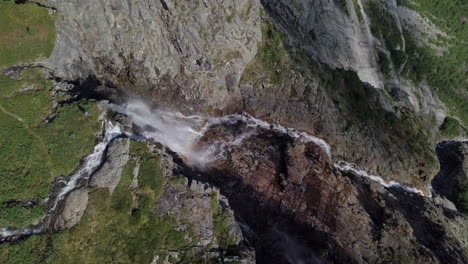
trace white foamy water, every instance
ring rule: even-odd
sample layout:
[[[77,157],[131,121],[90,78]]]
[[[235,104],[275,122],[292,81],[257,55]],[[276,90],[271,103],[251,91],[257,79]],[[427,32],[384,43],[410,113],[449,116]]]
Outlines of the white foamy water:
[[[131,100],[123,107],[111,104],[111,110],[125,114],[131,117],[134,124],[142,128],[141,134],[148,139],[152,139],[171,149],[173,151],[184,156],[189,156],[192,144],[203,135],[201,132],[207,121],[207,119],[201,116],[185,116],[178,112],[173,112],[152,108],[147,104],[139,100]]]
[[[157,141],[177,153],[191,161],[200,165],[221,157],[223,152],[227,147],[241,144],[243,140],[258,133],[257,128],[276,130],[276,131],[307,142],[313,142],[322,148],[327,155],[331,158],[331,147],[323,140],[291,128],[284,127],[276,124],[271,124],[262,120],[257,119],[247,114],[240,114],[228,115],[220,117],[210,117],[199,115],[186,116],[178,112],[172,112],[159,109],[153,108],[141,100],[130,100],[125,106],[111,105],[113,110],[127,115],[131,117],[134,124],[142,128],[142,136]],[[213,126],[234,124],[240,121],[245,124],[244,131],[236,136],[234,140],[228,142],[222,141],[211,142],[209,147],[203,150],[194,150],[195,143]]]
[[[142,136],[159,142],[172,150],[185,157],[190,165],[203,166],[211,161],[223,158],[226,151],[232,146],[238,145],[248,138],[259,133],[258,128],[275,131],[305,142],[312,142],[321,147],[324,152],[331,158],[331,148],[329,144],[323,140],[293,128],[286,127],[276,124],[271,124],[267,122],[253,117],[247,114],[236,114],[219,117],[210,117],[199,115],[186,116],[178,112],[172,112],[159,109],[153,108],[141,100],[131,100],[125,106],[111,105],[113,110],[127,115],[131,117],[134,124],[142,128]],[[234,125],[240,121],[243,123],[243,131],[234,138],[228,141],[216,140],[210,142],[209,146],[201,150],[194,149],[194,146],[201,137],[212,127],[216,125]],[[351,171],[360,176],[368,178],[388,188],[399,188],[409,192],[425,196],[423,191],[413,187],[406,186],[394,181],[385,181],[382,177],[370,174],[363,170],[359,169],[356,165],[343,161],[339,161],[334,165],[339,169],[345,171]],[[430,198],[431,193],[427,194]]]
[[[273,130],[284,134],[288,134],[290,137],[308,142],[312,142],[321,147],[324,152],[331,158],[331,148],[329,144],[324,140],[300,131],[296,129],[292,128],[285,127],[277,124],[272,124],[262,120],[253,117],[247,114],[239,115],[238,113],[233,115],[229,115],[217,118],[211,118],[209,125],[234,123],[240,121],[246,123],[248,128],[260,128]]]
[[[57,195],[54,199],[53,203],[48,212],[46,218],[53,215],[58,204],[65,199],[68,194],[77,188],[80,180],[84,179],[86,180],[97,170],[104,160],[104,154],[107,147],[115,138],[120,136],[123,134],[121,124],[113,124],[110,122],[105,122],[104,127],[104,135],[102,141],[95,146],[93,153],[85,157],[79,168],[71,174],[68,180],[63,180],[64,186],[59,191]],[[47,223],[43,223],[42,226],[35,228],[0,228],[0,241],[5,241],[17,237],[28,236],[42,233],[47,226]]]
[[[43,228],[37,228],[35,229],[31,228],[17,229],[1,228],[0,231],[0,241],[3,241],[7,239],[12,237],[27,236],[37,234],[39,234],[43,232]]]
[[[94,149],[93,153],[84,158],[83,162],[77,170],[73,172],[69,179],[64,186],[57,195],[51,208],[48,212],[53,212],[60,201],[61,201],[72,191],[76,188],[80,180],[89,178],[95,170],[99,168],[104,158],[104,154],[107,147],[115,138],[121,136],[123,133],[121,124],[112,124],[111,122],[107,121],[104,128],[104,136],[101,142],[96,145]]]
[[[349,163],[345,161],[340,161],[336,163],[335,162],[334,166],[342,171],[348,172],[352,172],[357,175],[363,177],[368,178],[373,181],[378,183],[388,188],[399,188],[404,190],[408,192],[418,194],[422,196],[426,196],[423,191],[413,187],[406,186],[394,181],[385,181],[382,177],[369,174],[365,171],[358,168],[357,168],[355,164]],[[431,197],[431,193],[429,193],[428,197]]]

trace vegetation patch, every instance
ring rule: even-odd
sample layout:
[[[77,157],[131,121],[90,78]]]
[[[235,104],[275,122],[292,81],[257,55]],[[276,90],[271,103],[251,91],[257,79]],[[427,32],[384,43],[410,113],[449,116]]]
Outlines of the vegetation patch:
[[[431,125],[422,118],[417,116],[409,109],[402,108],[398,109],[400,117],[393,113],[381,108],[381,102],[380,91],[361,82],[356,73],[342,70],[336,70],[322,75],[329,93],[335,98],[341,98],[337,101],[344,103],[341,107],[348,123],[352,120],[357,120],[373,129],[366,132],[369,133],[374,133],[380,137],[384,143],[393,146],[401,146],[401,150],[414,155],[426,161],[429,165],[436,166],[437,160],[434,152],[431,147],[434,140],[427,131]]]
[[[148,150],[145,144],[131,141],[131,159],[124,168],[121,180],[112,194],[105,188],[92,190],[88,206],[80,223],[70,229],[58,234],[50,234],[39,236],[34,236],[16,244],[0,244],[0,263],[15,263],[19,260],[25,261],[32,260],[26,263],[129,263],[151,263],[158,256],[156,263],[162,263],[171,252],[179,252],[178,263],[201,263],[199,258],[193,253],[192,249],[196,240],[192,238],[193,234],[188,226],[185,230],[179,230],[180,224],[172,217],[161,218],[153,213],[158,196],[165,181],[161,170],[159,157]],[[138,178],[138,184],[136,188],[130,187],[133,180],[133,169],[139,163],[140,168]]]
[[[465,213],[468,213],[468,183],[461,191],[458,196],[457,199],[457,208],[461,211]]]
[[[43,120],[52,110],[51,82],[45,79],[43,73],[37,69],[26,69],[22,72],[20,80],[13,80],[0,75],[0,121],[2,125],[0,132],[0,162],[2,169],[0,173],[0,203],[14,199],[32,198],[43,199],[47,197],[52,181],[54,177],[71,173],[78,165],[81,158],[91,152],[95,143],[96,133],[102,128],[98,118],[100,113],[95,103],[91,102],[76,102],[69,105],[65,105],[57,109],[57,116],[48,125]],[[20,220],[31,216],[32,223],[37,219],[37,215],[43,208],[35,207],[33,208],[2,208],[2,216],[3,224],[14,224],[13,215],[20,217],[17,223],[21,225],[26,224],[26,220]]]
[[[364,20],[364,19],[361,8],[357,0],[353,0],[353,3],[355,11],[359,21],[360,22],[362,23]]]
[[[214,234],[217,239],[219,247],[222,248],[228,248],[228,247],[236,244],[235,240],[232,236],[229,231],[230,227],[230,220],[233,216],[231,215],[230,211],[223,208],[221,206],[218,199],[218,193],[214,192],[211,195],[211,202],[213,222],[213,230]]]
[[[263,17],[262,22],[262,33],[263,39],[261,43],[259,44],[257,53],[253,60],[247,66],[241,78],[241,84],[251,83],[254,87],[258,87],[261,83],[265,82],[277,85],[281,84],[288,76],[288,70],[287,66],[289,61],[288,53],[285,48],[283,42],[285,36],[276,30],[275,26],[267,19]]]
[[[391,14],[387,10],[385,4],[379,0],[365,1],[365,9],[370,19],[370,28],[374,36],[381,38],[385,41],[386,47],[390,50],[398,50],[403,47],[401,33],[396,24]]]
[[[462,127],[460,123],[457,119],[450,117],[446,117],[440,129],[441,131],[441,135],[446,138],[453,138],[463,133]]]
[[[100,111],[95,102],[89,101],[81,101],[60,107],[57,111],[57,115],[51,123],[47,124],[43,122],[37,127],[37,133],[43,140],[51,159],[51,170],[53,176],[67,175],[73,171],[78,165],[81,158],[91,153],[96,142],[96,135],[101,129],[101,123],[99,120]]]
[[[399,4],[404,5],[420,13],[431,20],[434,24],[455,38],[444,41],[448,51],[444,53],[443,57],[438,57],[430,47],[418,47],[415,43],[411,36],[411,32],[405,32],[405,38],[407,42],[407,54],[411,58],[404,69],[404,74],[417,83],[424,80],[435,90],[439,97],[448,109],[450,115],[458,117],[465,127],[468,125],[468,77],[466,66],[468,59],[468,28],[466,25],[466,14],[468,14],[468,4],[463,0],[455,0],[451,1],[439,0],[400,0]]]
[[[28,63],[36,61],[38,59],[49,57],[53,48],[55,40],[55,29],[54,25],[55,19],[48,14],[48,10],[35,4],[24,4],[18,5],[11,1],[0,1],[0,36],[0,68],[18,63]]]
[[[42,219],[44,212],[44,208],[39,205],[28,207],[21,205],[16,204],[14,205],[9,205],[3,202],[0,206],[0,227],[9,227],[13,226],[18,227],[24,227],[30,225],[31,223],[38,222]]]

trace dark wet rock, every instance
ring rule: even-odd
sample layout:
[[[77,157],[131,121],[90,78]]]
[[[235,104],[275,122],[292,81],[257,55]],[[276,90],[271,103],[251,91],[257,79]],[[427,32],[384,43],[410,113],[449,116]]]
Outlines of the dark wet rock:
[[[468,141],[445,141],[437,144],[436,151],[439,159],[441,170],[432,181],[432,186],[435,191],[446,197],[456,205],[461,210],[468,213]]]
[[[357,263],[402,262],[410,260],[414,263],[465,263],[468,256],[467,225],[466,217],[440,204],[434,203],[431,198],[425,197],[396,188],[388,188],[355,174],[341,171],[335,168],[321,148],[311,142],[304,142],[280,133],[260,130],[258,134],[246,138],[241,144],[231,146],[226,158],[210,163],[210,169],[204,174],[210,182],[219,187],[228,198],[231,205],[240,219],[246,223],[253,234],[248,235],[255,245],[258,263],[289,263],[292,254],[297,258],[304,260],[312,260],[319,259],[325,262],[342,263]],[[213,131],[208,131],[199,144],[216,141],[221,138],[234,138],[236,130],[231,127],[214,126]],[[285,251],[284,244],[279,243],[278,236],[287,237],[305,249],[294,252]]]

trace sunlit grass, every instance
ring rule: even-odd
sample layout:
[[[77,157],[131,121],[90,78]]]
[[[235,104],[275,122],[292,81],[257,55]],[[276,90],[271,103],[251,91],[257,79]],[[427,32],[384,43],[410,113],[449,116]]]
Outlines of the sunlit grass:
[[[49,57],[53,48],[55,40],[55,35],[54,18],[48,14],[48,10],[44,8],[40,7],[35,4],[26,4],[18,5],[11,1],[0,1],[0,68],[18,63],[28,63],[36,61],[38,59]]]

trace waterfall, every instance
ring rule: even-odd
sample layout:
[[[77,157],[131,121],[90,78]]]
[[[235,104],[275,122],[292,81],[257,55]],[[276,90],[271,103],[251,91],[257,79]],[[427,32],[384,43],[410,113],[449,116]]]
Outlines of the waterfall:
[[[292,128],[288,128],[277,124],[271,124],[265,121],[257,119],[245,113],[228,115],[220,117],[211,117],[200,115],[194,115],[186,116],[178,112],[172,112],[151,107],[141,100],[137,100],[133,99],[128,101],[124,106],[111,105],[111,109],[117,112],[130,116],[133,123],[143,129],[141,133],[144,137],[158,142],[187,159],[190,164],[201,166],[215,159],[222,158],[224,149],[228,146],[238,145],[251,136],[258,134],[258,128],[276,131],[282,134],[286,134],[294,138],[308,142],[313,142],[322,148],[327,155],[331,158],[331,149],[328,143],[323,140]],[[205,132],[214,126],[219,125],[228,125],[237,123],[241,122],[245,124],[244,131],[228,142],[211,142],[211,146],[203,150],[198,150],[194,149],[194,145],[204,136]]]
[[[246,139],[259,133],[258,128],[275,131],[281,134],[286,134],[293,138],[306,142],[312,142],[318,145],[331,159],[331,147],[326,141],[293,128],[289,128],[276,124],[272,124],[262,120],[253,117],[245,113],[241,114],[235,114],[218,117],[211,117],[200,115],[194,115],[186,116],[178,112],[172,112],[151,107],[142,100],[131,99],[124,106],[111,105],[111,109],[117,112],[130,116],[133,123],[143,129],[142,136],[155,141],[159,142],[185,158],[190,165],[197,166],[202,168],[211,161],[224,158],[226,149],[230,146],[241,144]],[[204,149],[195,149],[194,146],[201,137],[211,128],[216,125],[233,125],[240,121],[244,124],[243,131],[234,138],[229,141],[216,141],[210,142],[210,145]],[[367,178],[388,188],[399,188],[411,193],[418,194],[424,196],[424,192],[416,188],[407,186],[394,181],[385,181],[382,177],[368,174],[366,171],[359,169],[356,165],[343,161],[338,161],[334,166],[343,171],[350,171],[359,176]],[[431,193],[427,194],[430,198]]]
[[[65,181],[65,185],[61,187],[55,197],[49,197],[49,209],[47,214],[41,223],[33,227],[21,228],[4,228],[0,229],[0,242],[9,241],[28,236],[43,233],[53,219],[57,207],[60,202],[64,201],[68,194],[77,188],[82,180],[89,180],[89,177],[101,166],[104,161],[104,155],[109,144],[116,138],[123,135],[122,126],[119,124],[114,124],[107,120],[104,125],[104,133],[102,141],[95,146],[93,153],[85,157],[80,165]]]
[[[382,185],[387,188],[398,188],[402,189],[407,192],[414,193],[422,196],[426,196],[423,191],[413,187],[406,186],[397,182],[393,181],[385,181],[382,177],[374,175],[372,175],[361,169],[357,168],[358,167],[354,164],[344,161],[340,161],[334,164],[335,167],[342,171],[349,172],[351,172],[361,177],[364,177],[369,179]],[[431,192],[429,192],[428,197],[431,197]]]
[[[49,213],[53,212],[58,204],[60,202],[73,190],[78,187],[79,181],[83,179],[88,180],[91,175],[98,169],[104,160],[104,155],[107,148],[110,143],[116,138],[123,134],[122,126],[119,124],[114,124],[109,121],[106,121],[104,127],[104,135],[102,141],[95,146],[93,153],[84,158],[81,166],[76,170],[71,175],[65,185],[60,191],[57,195],[52,205],[49,210]]]

